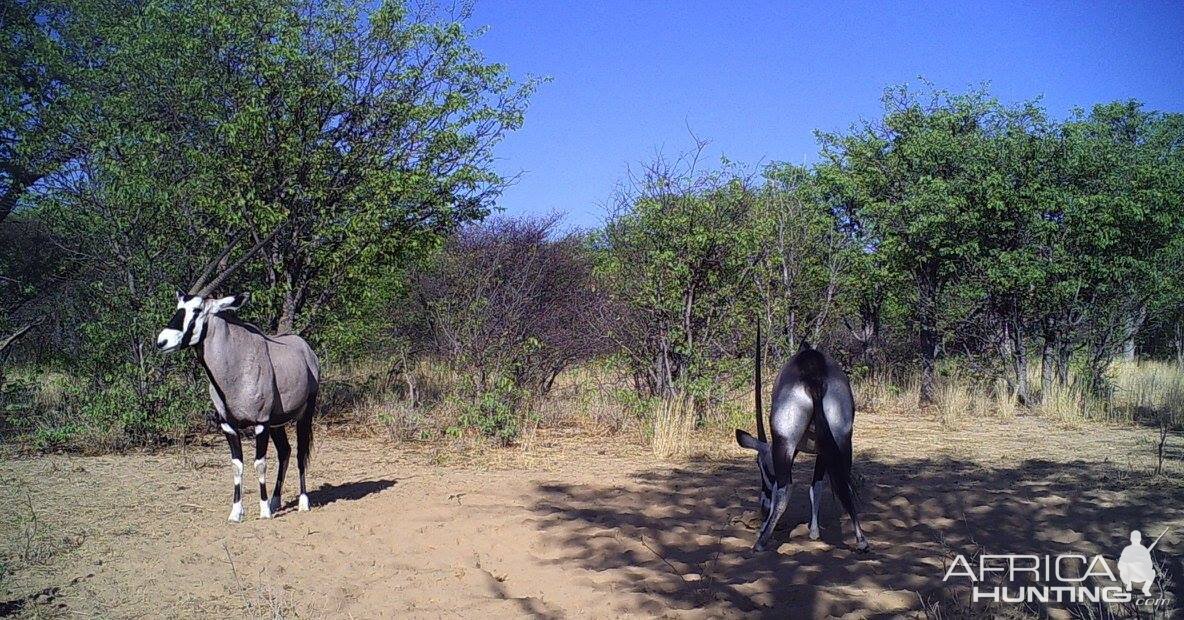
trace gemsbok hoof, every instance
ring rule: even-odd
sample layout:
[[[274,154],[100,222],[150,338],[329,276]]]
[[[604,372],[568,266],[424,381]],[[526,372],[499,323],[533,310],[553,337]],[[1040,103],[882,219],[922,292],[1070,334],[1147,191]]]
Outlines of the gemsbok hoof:
[[[273,496],[270,500],[269,505],[271,514],[276,514],[280,511],[281,507],[281,501],[279,497]]]
[[[811,529],[809,532],[809,538],[812,540],[817,540],[820,538],[820,534],[819,530],[815,529]]]
[[[228,522],[238,523],[242,521],[243,515],[243,507],[241,502],[232,504],[232,508],[228,517]]]
[[[306,511],[310,510],[310,504],[309,499],[307,495],[302,493],[299,497],[298,506],[298,511]]]
[[[870,550],[870,543],[866,540],[859,541],[856,548],[857,552],[867,554]]]

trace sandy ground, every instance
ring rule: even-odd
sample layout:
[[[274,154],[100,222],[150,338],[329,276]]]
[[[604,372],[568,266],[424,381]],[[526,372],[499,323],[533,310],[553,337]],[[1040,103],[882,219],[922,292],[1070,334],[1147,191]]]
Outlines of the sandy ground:
[[[756,474],[750,454],[728,445],[722,434],[703,456],[678,465],[655,461],[643,447],[623,440],[541,432],[529,445],[471,459],[450,458],[447,446],[410,447],[334,434],[320,436],[310,476],[313,511],[296,512],[291,477],[284,510],[273,520],[259,520],[250,483],[244,485],[248,519],[229,525],[230,470],[224,448],[213,437],[207,446],[163,453],[95,457],[51,456],[0,459],[0,549],[4,572],[0,586],[0,616],[201,617],[700,617],[866,617],[923,616],[923,605],[948,617],[965,612],[958,588],[942,585],[944,570],[956,553],[1101,553],[1114,560],[1134,527],[1155,534],[1173,527],[1158,547],[1170,601],[1156,613],[1171,618],[1184,594],[1183,437],[1172,437],[1169,477],[1150,478],[1150,429],[1069,429],[1031,418],[947,428],[929,418],[860,414],[856,432],[856,455],[864,528],[873,545],[870,554],[855,553],[849,523],[829,494],[823,509],[822,541],[807,539],[808,501],[802,480],[810,477],[812,457],[799,458],[791,504],[776,551],[754,554]],[[1051,604],[1037,608],[977,609],[977,613],[1087,616],[1086,609]]]

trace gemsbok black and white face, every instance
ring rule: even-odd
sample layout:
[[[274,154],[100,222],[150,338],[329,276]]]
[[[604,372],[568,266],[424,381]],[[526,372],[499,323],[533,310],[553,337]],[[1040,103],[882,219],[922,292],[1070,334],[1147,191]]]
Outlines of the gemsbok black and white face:
[[[203,305],[204,299],[200,296],[186,294],[176,290],[177,303],[175,311],[165,328],[158,335],[156,342],[157,348],[164,352],[170,352],[186,346],[192,346],[198,344],[204,334],[205,324],[205,317],[203,311]]]
[[[772,510],[773,485],[775,478],[771,448],[767,442],[762,441],[743,430],[737,429],[736,434],[737,443],[742,447],[756,451],[756,458],[761,486],[758,498],[761,508],[762,518]]]
[[[171,352],[187,346],[195,346],[201,343],[205,333],[208,317],[219,312],[239,309],[245,302],[248,296],[244,294],[216,299],[207,299],[199,295],[189,295],[178,290],[176,293],[177,303],[175,311],[167,325],[157,336],[156,347],[163,352]]]

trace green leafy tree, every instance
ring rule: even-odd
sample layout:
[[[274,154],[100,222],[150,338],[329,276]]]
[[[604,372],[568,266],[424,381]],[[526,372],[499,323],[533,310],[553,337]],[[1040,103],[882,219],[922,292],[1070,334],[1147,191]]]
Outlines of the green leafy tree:
[[[458,224],[485,216],[506,180],[492,169],[492,149],[505,134],[519,127],[535,81],[513,82],[502,65],[487,62],[470,44],[479,33],[466,27],[467,9],[443,14],[428,4],[412,10],[402,3],[155,0],[118,6],[128,19],[91,20],[79,27],[88,40],[101,41],[100,68],[83,83],[89,108],[75,118],[87,147],[58,181],[30,197],[26,216],[46,223],[85,296],[71,309],[84,337],[77,362],[95,385],[85,393],[99,399],[117,384],[134,396],[136,420],[175,419],[158,413],[177,400],[176,391],[197,385],[151,352],[151,339],[168,314],[173,286],[186,287],[200,265],[238,235],[257,239],[284,225],[257,262],[235,276],[259,302],[253,312],[275,329],[309,331],[328,349],[349,354],[328,339],[357,342],[359,331],[385,329],[365,317],[379,315],[401,283],[407,262],[435,247]]]
[[[751,331],[755,308],[753,278],[756,248],[751,221],[753,196],[745,181],[727,170],[706,172],[696,170],[701,150],[673,161],[660,160],[649,166],[619,198],[616,212],[609,218],[597,242],[599,258],[598,270],[613,298],[601,327],[629,360],[637,387],[644,393],[668,397],[678,389],[690,390],[702,404],[717,391],[720,376],[732,374],[735,369],[725,367],[739,354],[737,333]]]
[[[506,180],[492,169],[492,148],[506,133],[521,126],[525,104],[536,82],[514,83],[501,65],[489,63],[470,45],[475,34],[465,28],[463,11],[455,20],[431,21],[398,2],[385,2],[366,15],[360,3],[296,1],[278,3],[243,0],[236,3],[200,3],[183,19],[193,31],[216,24],[192,55],[212,71],[215,131],[205,149],[217,157],[218,185],[210,219],[222,226],[245,226],[258,238],[283,221],[287,226],[264,255],[264,296],[272,328],[285,331],[322,325],[326,308],[348,313],[355,298],[373,282],[392,276],[388,268],[430,248],[460,223],[485,216]]]
[[[842,230],[841,226],[814,173],[803,167],[781,164],[767,168],[764,175],[764,184],[754,192],[752,223],[759,263],[755,279],[763,307],[762,312],[773,360],[784,361],[798,350],[799,339],[805,339],[816,345],[825,337],[832,337],[849,308],[851,282],[848,274],[859,253]]]
[[[1048,305],[1048,321],[1058,326],[1059,372],[1065,381],[1069,354],[1073,349],[1083,349],[1087,382],[1093,391],[1105,390],[1104,374],[1112,358],[1130,347],[1161,291],[1171,291],[1171,282],[1178,278],[1171,249],[1182,231],[1181,146],[1184,141],[1179,115],[1165,115],[1147,111],[1136,101],[1096,105],[1089,114],[1079,113],[1061,129],[1063,190],[1060,209],[1053,213],[1060,232],[1057,244],[1049,244],[1049,253],[1057,259],[1052,274],[1055,286],[1063,290],[1058,303]]]
[[[1003,198],[1004,182],[995,164],[993,139],[1006,124],[1005,110],[982,90],[959,95],[936,92],[927,100],[903,87],[888,90],[884,98],[885,116],[881,122],[866,122],[847,133],[820,133],[824,163],[822,173],[833,188],[849,203],[868,244],[867,249],[876,253],[885,266],[907,277],[914,291],[917,348],[921,365],[921,403],[934,401],[936,362],[944,341],[956,327],[981,308],[954,301],[983,297],[968,288],[979,284],[961,279],[983,250],[983,241],[1006,208]]]

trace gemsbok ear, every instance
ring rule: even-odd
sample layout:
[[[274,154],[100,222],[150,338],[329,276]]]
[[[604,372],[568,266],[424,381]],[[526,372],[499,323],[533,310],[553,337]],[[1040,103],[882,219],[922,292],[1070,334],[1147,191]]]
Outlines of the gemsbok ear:
[[[738,445],[748,449],[760,451],[762,446],[762,442],[744,430],[736,429],[736,438]]]
[[[210,314],[215,314],[226,311],[236,311],[245,305],[249,299],[249,293],[241,293],[241,294],[210,300],[205,310]]]
[[[185,301],[186,297],[187,297],[185,293],[179,289],[176,289],[175,294],[176,292],[176,297],[178,302],[182,302]]]

